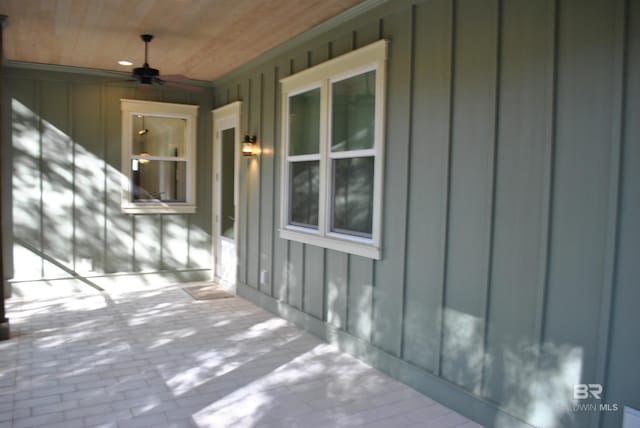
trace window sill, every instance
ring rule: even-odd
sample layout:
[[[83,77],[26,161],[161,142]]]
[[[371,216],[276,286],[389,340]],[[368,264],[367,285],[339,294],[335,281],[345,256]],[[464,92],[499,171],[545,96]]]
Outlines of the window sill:
[[[180,204],[169,204],[147,203],[141,203],[139,204],[130,204],[122,206],[122,212],[128,214],[192,214],[196,212],[196,205]]]
[[[332,234],[329,236],[322,236],[316,233],[299,231],[298,227],[296,231],[285,227],[285,229],[280,229],[280,238],[295,241],[316,246],[365,257],[371,259],[380,260],[382,252],[380,248],[374,245],[371,240],[355,237],[352,238],[344,235]]]

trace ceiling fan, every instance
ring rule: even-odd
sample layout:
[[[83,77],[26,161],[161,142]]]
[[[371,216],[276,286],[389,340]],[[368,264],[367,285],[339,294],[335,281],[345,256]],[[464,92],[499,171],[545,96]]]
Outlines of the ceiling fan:
[[[166,85],[194,91],[198,91],[202,89],[202,87],[180,82],[175,80],[189,80],[188,77],[181,75],[168,75],[160,76],[159,70],[150,66],[148,62],[148,44],[153,40],[154,36],[150,34],[141,34],[140,36],[145,45],[144,63],[143,66],[134,68],[131,75],[132,77],[131,81],[135,81],[143,85]]]

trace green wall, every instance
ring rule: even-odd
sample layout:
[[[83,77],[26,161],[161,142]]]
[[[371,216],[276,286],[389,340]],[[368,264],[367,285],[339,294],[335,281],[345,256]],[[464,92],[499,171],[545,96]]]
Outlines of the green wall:
[[[557,427],[620,426],[623,405],[640,408],[640,334],[638,255],[640,251],[640,126],[640,3],[632,0],[442,0],[388,2],[356,18],[267,55],[216,82],[216,108],[237,100],[243,100],[243,130],[257,135],[262,154],[241,163],[240,293],[329,339],[385,371],[487,426],[513,427],[520,423]],[[280,171],[280,79],[382,38],[390,39],[386,146],[383,257],[379,262],[278,238]],[[618,412],[570,411],[574,383],[603,383],[603,400],[580,402],[618,404]],[[267,270],[271,281],[260,285],[260,271]]]
[[[169,281],[204,279],[211,277],[211,124],[212,88],[194,92],[168,88],[141,89],[133,85],[116,83],[117,78],[65,72],[37,70],[10,66],[5,69],[4,86],[4,112],[7,124],[3,150],[4,181],[3,210],[10,226],[5,233],[6,261],[8,275],[16,286],[23,281],[46,281],[53,287],[65,280],[93,277],[90,281],[82,281],[80,287],[114,273],[157,274],[153,276],[137,275],[137,281],[156,281],[159,273]],[[192,215],[126,215],[120,211],[121,125],[121,98],[150,100],[199,105],[197,159],[197,213]],[[15,292],[20,293],[20,287],[14,287]]]

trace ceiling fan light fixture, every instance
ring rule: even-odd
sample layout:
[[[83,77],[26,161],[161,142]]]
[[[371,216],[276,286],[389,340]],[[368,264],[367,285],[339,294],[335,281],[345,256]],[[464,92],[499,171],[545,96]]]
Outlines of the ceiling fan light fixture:
[[[149,44],[154,38],[154,36],[150,34],[141,34],[140,37],[144,43],[144,64],[140,67],[136,67],[131,70],[131,79],[128,81],[135,81],[145,86],[160,85],[164,85],[168,82],[170,86],[182,87],[183,89],[190,90],[200,90],[200,87],[186,84],[180,84],[169,80],[165,80],[165,77],[160,77],[160,70],[153,68],[149,65],[148,55],[149,51]],[[173,77],[179,80],[189,79],[183,76],[177,75]],[[171,75],[166,77],[171,79]]]
[[[154,83],[162,84],[163,82],[158,78],[159,74],[159,70],[154,68],[150,67],[148,63],[148,45],[151,40],[153,40],[153,35],[147,34],[141,34],[140,36],[144,43],[145,47],[144,59],[144,63],[142,67],[138,67],[134,68],[132,72],[132,76],[138,80],[141,84],[150,85]]]

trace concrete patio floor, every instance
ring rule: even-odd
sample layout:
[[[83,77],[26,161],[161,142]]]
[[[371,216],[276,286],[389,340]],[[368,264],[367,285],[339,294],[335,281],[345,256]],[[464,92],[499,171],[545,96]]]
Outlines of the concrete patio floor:
[[[44,427],[51,428],[102,427],[278,427],[394,427],[479,427],[467,419],[279,318],[238,297],[215,300],[196,301],[178,286],[167,286],[141,291],[80,294],[63,298],[25,301],[13,298],[7,302],[13,339],[0,343],[0,428]]]

